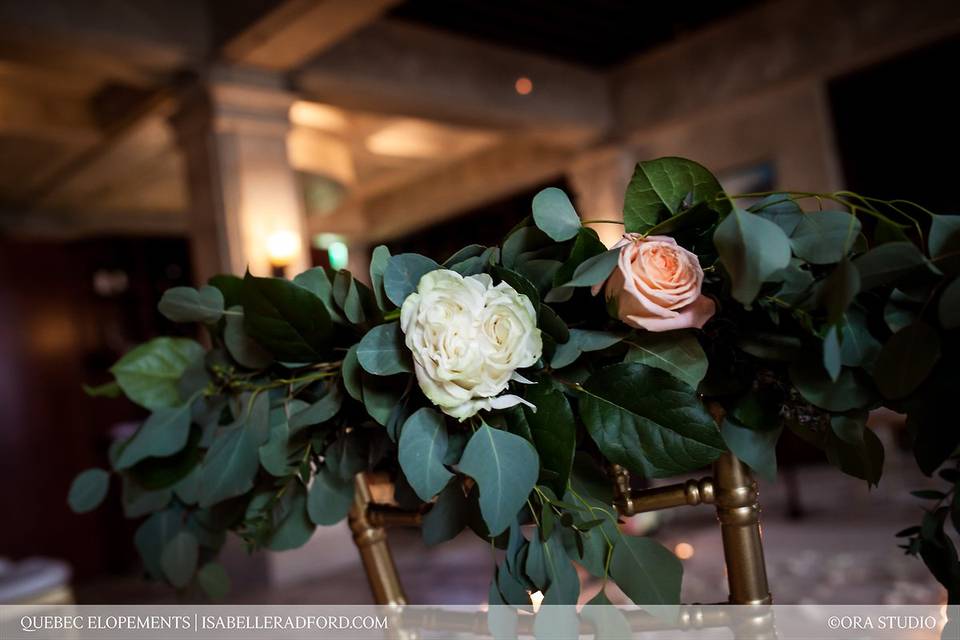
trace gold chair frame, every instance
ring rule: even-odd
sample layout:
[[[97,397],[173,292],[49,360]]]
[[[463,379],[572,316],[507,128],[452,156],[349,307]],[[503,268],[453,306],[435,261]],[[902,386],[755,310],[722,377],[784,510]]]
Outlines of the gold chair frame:
[[[706,504],[715,506],[720,527],[729,589],[728,603],[749,605],[770,604],[772,600],[767,581],[759,519],[760,509],[756,482],[749,469],[731,453],[725,453],[713,464],[713,476],[650,489],[631,490],[629,474],[620,467],[614,467],[616,506],[620,514],[625,516],[671,508]],[[393,526],[420,526],[424,513],[406,511],[373,500],[367,474],[358,474],[356,481],[355,501],[349,516],[349,524],[376,603],[396,606],[408,603],[388,545],[386,529]]]

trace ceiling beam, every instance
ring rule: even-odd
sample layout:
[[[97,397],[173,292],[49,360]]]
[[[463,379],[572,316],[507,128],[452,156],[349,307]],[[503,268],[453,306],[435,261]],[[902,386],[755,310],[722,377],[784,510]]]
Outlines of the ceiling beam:
[[[23,87],[0,87],[0,133],[62,142],[66,144],[90,144],[97,141],[100,135],[86,101],[75,96],[57,95],[48,92],[28,91]]]
[[[603,135],[612,121],[605,75],[574,65],[386,18],[351,36],[313,60],[292,76],[293,85],[304,97],[347,108],[420,117],[462,124],[528,132],[550,131],[558,137],[575,138],[580,142]],[[520,76],[532,80],[532,92],[520,96],[514,84]]]
[[[377,18],[391,6],[397,4],[400,0],[284,0],[253,24],[226,44],[222,51],[223,56],[227,61],[255,66],[277,71],[287,71],[298,67],[316,55]]]
[[[358,239],[371,244],[400,236],[426,226],[437,223],[484,204],[559,177],[564,173],[571,159],[569,148],[550,146],[536,140],[518,138],[445,166],[388,192],[365,199],[362,203],[366,226],[355,230],[353,221],[345,221],[345,228],[337,228],[337,211],[329,217],[311,220],[311,232],[334,231],[357,234]]]
[[[718,22],[670,44],[641,55],[611,73],[612,101],[619,134],[642,139],[644,132],[715,110],[760,92],[779,90],[786,84],[807,80],[821,82],[960,32],[960,5],[954,0],[933,0],[919,4],[914,0],[806,0],[802,2],[783,0],[763,4],[738,16]]]

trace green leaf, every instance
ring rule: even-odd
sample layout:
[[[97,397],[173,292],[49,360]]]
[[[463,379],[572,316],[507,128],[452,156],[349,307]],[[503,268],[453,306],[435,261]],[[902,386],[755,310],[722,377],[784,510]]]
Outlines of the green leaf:
[[[832,380],[836,381],[840,373],[842,365],[841,352],[841,348],[839,340],[839,331],[836,325],[831,325],[828,330],[823,341],[823,362],[824,368]]]
[[[860,277],[858,271],[849,260],[843,259],[824,280],[819,283],[816,289],[815,296],[819,305],[824,308],[827,313],[828,322],[836,323],[843,319],[844,314],[860,290]]]
[[[291,362],[310,362],[322,359],[328,347],[332,326],[331,318],[322,300],[306,288],[283,279],[255,277],[248,272],[245,277],[243,290],[244,326],[249,336],[280,360]]]
[[[732,281],[731,295],[744,305],[750,305],[759,291],[762,283],[790,264],[790,240],[777,224],[741,209],[734,209],[717,227],[713,237],[721,261]]]
[[[545,304],[541,304],[540,308],[538,324],[543,331],[551,337],[558,343],[566,343],[570,337],[569,329],[561,318],[552,308]]]
[[[109,485],[109,473],[103,469],[93,468],[79,473],[71,484],[67,500],[70,507],[75,513],[85,513],[91,511],[101,504],[107,493]]]
[[[190,405],[185,404],[175,408],[162,408],[155,410],[124,445],[114,466],[118,470],[128,469],[147,457],[161,457],[173,455],[181,450],[187,442],[190,430],[191,416]]]
[[[292,474],[297,470],[290,464],[288,449],[290,430],[283,408],[271,411],[271,418],[272,424],[268,441],[257,449],[261,466],[269,473],[276,477],[284,477]]]
[[[290,416],[289,424],[291,432],[295,432],[305,427],[325,423],[338,413],[342,404],[342,393],[337,385],[332,384],[328,389],[325,395],[314,403]]]
[[[410,416],[403,425],[398,445],[398,458],[403,472],[410,484],[421,500],[429,501],[442,490],[453,476],[443,464],[448,445],[445,421],[440,413],[430,408],[422,408]]]
[[[930,255],[935,265],[943,272],[952,275],[960,275],[960,215],[933,215],[928,237],[928,246]]]
[[[509,526],[525,503],[537,479],[539,464],[537,452],[529,442],[518,436],[500,430],[496,430],[485,424],[471,436],[459,464],[460,471],[472,477],[479,487],[479,501],[481,513],[491,535],[499,535]]]
[[[384,275],[390,256],[389,249],[383,245],[379,245],[373,251],[371,255],[370,268],[370,278],[371,285],[378,307],[382,310],[386,310],[388,300],[383,285]]]
[[[293,282],[297,285],[306,289],[322,300],[328,314],[333,321],[342,324],[346,323],[342,315],[341,315],[333,296],[333,286],[327,273],[323,267],[314,267],[294,277]]]
[[[188,531],[182,529],[168,541],[163,549],[160,562],[164,574],[172,585],[177,588],[183,588],[190,582],[196,569],[199,549],[196,537]]]
[[[382,426],[387,426],[391,415],[400,401],[409,376],[399,376],[385,377],[377,376],[361,371],[362,395],[364,406],[369,416]]]
[[[568,240],[576,236],[581,226],[580,219],[568,197],[561,189],[552,187],[540,191],[534,198],[532,204],[533,217],[536,225],[554,241],[561,242]]]
[[[565,287],[588,287],[600,284],[605,281],[616,266],[620,253],[620,249],[616,248],[586,259],[578,265],[569,281],[560,286]]]
[[[383,376],[411,372],[412,368],[409,351],[404,343],[404,336],[398,321],[377,326],[366,333],[360,341],[356,354],[359,363],[363,369],[372,374]]]
[[[454,262],[445,268],[455,271],[463,276],[475,275],[484,272],[486,268],[497,261],[499,256],[499,248],[495,247],[484,248],[480,247],[484,250],[478,255]]]
[[[115,380],[93,387],[86,385],[82,385],[82,388],[85,394],[89,397],[119,398],[122,394],[122,390]]]
[[[942,328],[948,330],[960,327],[960,278],[956,278],[945,287],[940,297],[938,311],[938,317]]]
[[[861,224],[854,215],[840,211],[820,211],[805,214],[789,238],[795,256],[814,264],[828,264],[838,262],[845,257],[853,246],[861,229]]]
[[[267,546],[270,550],[277,551],[289,550],[301,547],[308,541],[315,531],[315,525],[308,516],[306,504],[307,500],[307,494],[302,484],[297,481],[292,481],[291,489],[284,496],[284,500],[282,516],[270,538]]]
[[[865,407],[873,400],[874,396],[866,379],[855,369],[844,368],[835,381],[831,379],[823,367],[821,358],[811,358],[793,364],[790,369],[790,379],[799,392],[809,402],[827,411],[840,412]]]
[[[748,210],[776,223],[789,236],[797,227],[804,215],[802,209],[788,194],[778,193],[766,197],[749,207]]]
[[[424,516],[422,526],[423,541],[428,546],[433,546],[452,539],[458,535],[466,526],[467,518],[466,514],[468,503],[459,480],[453,480],[440,493],[432,508]]]
[[[230,307],[231,314],[227,315],[224,328],[224,343],[231,357],[242,366],[252,369],[264,369],[274,361],[272,355],[262,347],[254,340],[248,336],[244,328],[244,321],[241,306]]]
[[[918,319],[921,306],[923,302],[913,297],[898,289],[894,289],[891,293],[884,308],[883,314],[886,325],[894,333],[902,329],[911,324]]]
[[[251,489],[259,464],[258,450],[260,445],[254,426],[248,423],[248,416],[244,416],[229,426],[220,428],[216,434],[202,464],[198,503],[201,508],[205,508],[232,497],[240,495]]]
[[[912,242],[902,241],[882,244],[872,249],[852,262],[859,272],[861,281],[861,288],[865,291],[880,286],[896,284],[906,277],[920,270],[928,270],[928,263],[926,258]]]
[[[680,561],[674,554],[652,539],[621,535],[614,545],[610,567],[610,574],[620,589],[637,605],[659,605],[679,603],[681,582],[683,569]]]
[[[780,424],[780,412],[783,401],[782,393],[774,386],[759,386],[751,389],[737,399],[730,410],[730,415],[743,426],[760,431],[766,431],[776,429]]]
[[[689,331],[672,331],[668,332],[641,332],[629,340],[630,350],[625,358],[625,362],[637,362],[663,370],[695,389],[706,374],[708,366],[707,357],[695,335]]]
[[[592,437],[607,458],[647,477],[662,477],[692,471],[711,463],[726,449],[715,423],[705,410],[691,387],[661,370],[637,363],[624,363],[607,367],[594,373],[583,385],[585,391],[580,400],[580,413]]]
[[[164,571],[161,565],[162,556],[167,544],[183,527],[182,512],[176,508],[170,508],[153,514],[143,522],[134,534],[134,542],[148,572],[152,577],[159,580],[164,578]]]
[[[825,448],[828,461],[846,474],[865,480],[871,485],[877,485],[881,477],[884,459],[884,451],[882,443],[872,429],[864,429],[862,442],[855,444],[845,442],[836,436],[833,431],[828,432],[828,437]]]
[[[570,329],[568,341],[557,346],[550,364],[552,368],[557,369],[570,365],[584,352],[596,351],[608,348],[618,343],[626,337],[626,332],[618,332],[596,331],[580,329]]]
[[[856,307],[851,307],[845,315],[845,323],[842,328],[842,338],[840,348],[840,355],[841,363],[846,366],[862,366],[872,364],[875,360],[881,348],[880,344],[869,331],[865,313]]]
[[[215,600],[223,599],[229,593],[231,584],[228,574],[221,564],[214,562],[209,562],[199,569],[197,573],[197,582],[210,599]]]
[[[522,224],[514,229],[507,237],[503,243],[500,253],[500,260],[502,265],[508,268],[515,268],[522,255],[550,246],[554,243],[548,236],[535,226],[528,226],[529,218],[526,218]]]
[[[441,268],[434,260],[415,253],[407,253],[389,257],[385,271],[383,285],[387,296],[395,306],[401,307],[405,299],[416,290],[422,276],[431,271]]]
[[[156,490],[148,490],[135,481],[133,477],[125,475],[122,478],[122,501],[125,518],[134,519],[161,510],[168,506],[171,500],[173,493],[169,487]]]
[[[215,287],[222,293],[224,300],[224,308],[228,308],[236,305],[240,305],[242,300],[242,279],[234,275],[224,274],[219,274],[209,278],[207,284]]]
[[[217,322],[223,315],[224,309],[224,296],[218,288],[208,285],[204,285],[198,290],[191,287],[175,287],[165,291],[158,305],[158,311],[172,321],[177,322],[199,322],[210,324]]]
[[[352,398],[359,402],[363,402],[363,389],[361,376],[362,372],[357,356],[358,344],[354,344],[348,351],[344,358],[341,371],[345,389]]]
[[[114,364],[110,371],[115,377],[118,384],[130,400],[143,407],[152,410],[180,405],[182,401],[177,385],[182,375],[190,365],[203,357],[204,350],[196,341],[184,338],[159,337],[143,344],[130,351]]]
[[[721,433],[726,444],[733,453],[764,479],[773,482],[777,473],[776,446],[783,428],[779,426],[773,429],[763,430],[755,430],[736,423],[732,419],[726,418],[721,425]]]
[[[924,322],[916,322],[892,335],[884,345],[877,360],[873,375],[878,388],[885,397],[892,399],[902,398],[910,394],[927,378],[940,356],[940,343],[938,332]]]
[[[325,467],[322,467],[316,474],[310,489],[307,504],[308,515],[311,521],[317,525],[328,526],[338,523],[346,517],[353,503],[354,495],[354,480],[345,481],[338,478]]]
[[[689,200],[689,207],[704,202],[722,216],[730,210],[729,200],[716,198],[722,193],[722,189],[715,177],[705,168],[697,163],[683,158],[666,157],[639,163],[627,188],[623,211],[626,231],[643,233],[655,226],[664,214],[674,215],[678,213],[685,200]]]
[[[580,582],[576,569],[567,557],[559,535],[554,535],[549,538],[543,546],[544,562],[547,574],[548,584],[544,596],[543,605],[576,605],[580,591]]]
[[[563,495],[566,490],[576,446],[576,425],[573,414],[566,396],[560,391],[551,387],[548,381],[542,379],[526,390],[526,399],[537,407],[535,411],[523,405],[522,411],[530,430],[533,443],[537,451],[542,468],[554,476],[544,483],[553,488],[558,495]]]

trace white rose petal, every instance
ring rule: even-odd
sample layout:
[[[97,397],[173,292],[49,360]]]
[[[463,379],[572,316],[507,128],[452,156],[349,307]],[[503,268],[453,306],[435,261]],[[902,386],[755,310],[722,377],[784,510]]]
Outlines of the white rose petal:
[[[417,291],[409,295],[402,305],[400,320],[406,344],[413,355],[415,374],[423,393],[444,412],[463,421],[480,410],[501,409],[527,402],[515,395],[498,396],[512,380],[530,382],[516,373],[516,369],[532,366],[542,355],[542,339],[536,324],[536,313],[530,300],[505,283],[493,286],[491,277],[485,274],[464,277],[453,271],[440,269],[425,274],[418,284]]]

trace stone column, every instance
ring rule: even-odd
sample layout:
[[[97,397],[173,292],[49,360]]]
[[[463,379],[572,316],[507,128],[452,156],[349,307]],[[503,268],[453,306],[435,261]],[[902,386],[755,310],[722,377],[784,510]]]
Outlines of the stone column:
[[[628,147],[611,145],[588,150],[578,155],[567,171],[567,177],[574,192],[576,209],[584,220],[623,220],[622,211],[625,191],[633,172],[637,156],[635,151]],[[623,226],[618,224],[591,224],[607,247],[613,244],[623,235]]]
[[[200,282],[219,272],[242,275],[247,268],[256,275],[270,275],[272,268],[268,247],[270,240],[283,240],[294,249],[286,261],[288,276],[309,267],[308,240],[302,193],[287,154],[287,135],[290,129],[289,110],[295,96],[287,91],[280,75],[237,67],[218,67],[210,71],[205,80],[185,101],[172,121],[185,161],[190,198],[190,228],[195,279]]]

